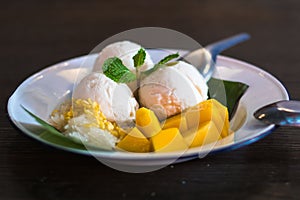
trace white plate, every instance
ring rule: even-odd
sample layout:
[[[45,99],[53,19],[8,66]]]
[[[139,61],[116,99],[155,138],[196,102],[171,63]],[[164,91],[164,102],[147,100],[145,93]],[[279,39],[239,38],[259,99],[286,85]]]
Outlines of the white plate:
[[[270,133],[274,126],[262,124],[253,117],[253,112],[258,108],[266,104],[276,101],[289,99],[287,91],[278,80],[268,73],[252,65],[229,57],[219,56],[217,62],[217,72],[215,76],[222,79],[243,82],[250,86],[247,91],[241,99],[236,115],[231,121],[231,126],[235,131],[234,137],[224,139],[216,145],[210,148],[199,147],[190,149],[183,153],[174,152],[170,153],[128,153],[124,152],[90,151],[60,145],[44,140],[39,137],[40,131],[38,124],[20,107],[21,104],[40,117],[46,120],[51,112],[58,104],[71,96],[74,83],[78,75],[83,76],[88,73],[89,69],[81,68],[82,63],[91,67],[97,55],[90,55],[76,58],[51,66],[27,78],[16,90],[10,98],[8,104],[8,112],[11,119],[17,127],[29,136],[45,144],[64,150],[86,155],[93,155],[101,159],[107,164],[115,163],[131,166],[146,166],[165,165],[174,162],[181,162],[204,156],[209,153],[213,153],[237,148],[251,143]],[[150,54],[157,60],[158,53],[154,50],[150,50]],[[185,53],[181,50],[180,53]]]

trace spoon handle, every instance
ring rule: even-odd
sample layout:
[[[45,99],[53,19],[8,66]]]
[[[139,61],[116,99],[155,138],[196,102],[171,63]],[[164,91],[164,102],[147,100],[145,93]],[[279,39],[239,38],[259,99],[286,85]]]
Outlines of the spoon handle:
[[[250,35],[246,33],[241,33],[224,39],[208,45],[205,48],[211,53],[212,59],[215,63],[217,55],[223,51],[237,44],[247,40],[250,39]]]

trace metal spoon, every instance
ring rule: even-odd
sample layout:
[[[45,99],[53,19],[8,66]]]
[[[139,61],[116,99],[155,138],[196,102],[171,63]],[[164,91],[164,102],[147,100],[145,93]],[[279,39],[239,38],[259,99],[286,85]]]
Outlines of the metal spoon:
[[[207,82],[211,77],[212,76],[215,69],[215,65],[216,59],[218,54],[227,49],[237,44],[247,40],[250,38],[250,35],[246,33],[242,33],[233,36],[213,43],[204,47],[188,53],[178,60],[183,60],[195,66],[204,77]]]
[[[293,126],[300,127],[300,101],[290,100],[291,101],[285,100],[281,101],[279,101],[265,106],[259,109],[254,113],[254,117],[263,122],[267,124],[273,124],[283,126]]]

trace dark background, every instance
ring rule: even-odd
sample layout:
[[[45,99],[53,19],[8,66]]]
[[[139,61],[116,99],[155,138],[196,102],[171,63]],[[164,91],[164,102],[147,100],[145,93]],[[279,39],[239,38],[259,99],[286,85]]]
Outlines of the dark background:
[[[32,74],[50,65],[66,59],[89,53],[98,43],[115,34],[128,29],[147,26],[165,27],[185,33],[203,45],[240,32],[251,33],[252,39],[223,53],[225,55],[240,59],[259,66],[281,80],[288,90],[292,99],[300,99],[299,83],[300,65],[300,1],[294,0],[279,1],[269,0],[233,1],[235,0],[147,1],[138,0],[82,1],[74,0],[46,1],[0,1],[0,45],[1,70],[0,89],[1,93],[0,138],[0,199],[162,199],[218,199],[298,199],[300,195],[300,128],[279,128],[265,138],[251,145],[232,151],[209,156],[203,159],[169,166],[161,170],[144,174],[130,174],[116,171],[99,163],[96,159],[57,150],[43,145],[29,138],[16,129],[9,120],[6,107],[8,98],[22,81]]]

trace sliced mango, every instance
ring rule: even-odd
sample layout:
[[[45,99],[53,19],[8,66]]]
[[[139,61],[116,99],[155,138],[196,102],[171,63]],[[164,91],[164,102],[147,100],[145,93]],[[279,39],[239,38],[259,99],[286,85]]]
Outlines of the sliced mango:
[[[229,117],[228,109],[218,101],[214,99],[212,99],[212,101],[217,108],[218,108],[221,119],[225,120],[224,121],[224,124],[221,135],[223,138],[229,135],[230,134],[229,131],[230,128]]]
[[[215,142],[221,138],[221,133],[216,126],[213,121],[208,121],[201,124],[197,131],[189,131],[184,134],[184,138],[189,147],[196,147],[207,144]]]
[[[136,115],[136,127],[132,129],[130,133],[125,136],[117,145],[121,149],[132,152],[147,152],[151,151],[160,152],[166,152],[182,150],[183,151],[190,147],[196,147],[215,142],[229,135],[230,133],[228,109],[215,99],[211,99],[202,102],[194,106],[179,114],[167,119],[160,124],[159,120],[151,110],[143,107],[137,110]]]
[[[190,108],[185,111],[185,115],[188,127],[188,129],[190,129],[199,126],[199,124],[204,123],[202,122],[210,121],[211,119],[212,113],[211,104],[204,103],[200,103]]]
[[[178,114],[174,116],[169,118],[166,120],[162,122],[162,125],[163,129],[173,128],[177,128],[181,131],[179,132],[184,132],[188,130],[187,122],[185,116],[181,114]]]
[[[223,138],[228,136],[229,134],[230,136],[230,129],[229,116],[227,108],[226,111],[224,120],[224,124],[223,128],[221,132],[221,135]]]
[[[118,147],[126,151],[133,152],[149,152],[151,148],[151,144],[149,140],[135,127],[117,144],[117,148]]]
[[[218,113],[214,113],[217,115],[215,116],[213,116],[212,119],[215,123],[215,124],[219,130],[220,132],[221,130],[221,135],[223,138],[229,135],[230,124],[229,123],[229,116],[228,109],[218,101],[214,99],[210,99],[211,102],[213,106],[213,110],[218,110]]]
[[[188,146],[185,141],[180,132],[179,129],[175,128],[171,128],[163,130],[162,130],[157,134],[152,137],[151,138],[152,145],[155,152],[167,152],[183,150],[181,151],[187,150]]]
[[[228,109],[216,100],[214,99],[210,99],[197,104],[197,105],[192,107],[185,112],[186,119],[187,121],[188,129],[192,129],[194,130],[198,128],[202,123],[210,121],[214,121],[215,124],[220,132],[222,132],[221,136],[225,138],[228,134],[229,126]]]
[[[136,111],[136,126],[145,136],[149,138],[158,133],[161,129],[160,123],[153,111],[152,111],[149,109],[142,107]]]

